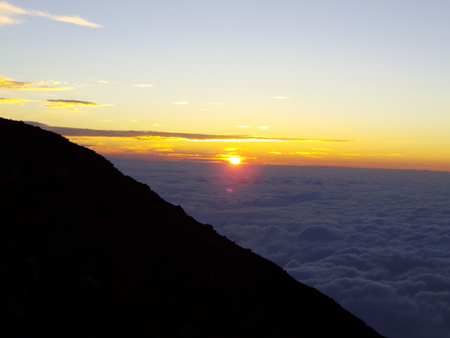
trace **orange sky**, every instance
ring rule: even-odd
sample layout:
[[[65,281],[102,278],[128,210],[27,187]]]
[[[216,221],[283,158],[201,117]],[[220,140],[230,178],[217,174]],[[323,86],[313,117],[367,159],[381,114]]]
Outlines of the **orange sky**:
[[[254,137],[231,135],[220,135],[156,132],[123,131],[52,127],[38,123],[33,123],[44,128],[64,135],[73,142],[87,147],[107,157],[169,161],[214,162],[227,162],[232,158],[239,158],[242,164],[263,164],[307,166],[325,165],[330,166],[429,170],[450,171],[449,163],[447,158],[438,159],[442,150],[437,149],[435,153],[416,154],[416,145],[411,142],[387,142],[379,144],[355,140],[333,140],[293,139]]]
[[[404,3],[384,1],[234,1],[189,1],[139,2],[139,8],[127,1],[36,1],[0,1],[0,27],[2,38],[0,85],[0,116],[16,120],[33,121],[56,127],[103,131],[95,134],[69,133],[67,129],[58,129],[60,133],[105,155],[178,161],[225,161],[232,156],[242,157],[242,163],[340,166],[437,170],[450,171],[450,44],[450,3],[441,1]],[[106,136],[108,130],[116,132]]]

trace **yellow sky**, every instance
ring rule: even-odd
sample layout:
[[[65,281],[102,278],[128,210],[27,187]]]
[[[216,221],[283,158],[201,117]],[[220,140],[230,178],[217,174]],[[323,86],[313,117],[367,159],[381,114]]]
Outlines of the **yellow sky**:
[[[225,161],[232,156],[241,156],[242,163],[263,164],[315,165],[440,170],[450,171],[450,62],[450,34],[449,5],[442,2],[404,5],[389,2],[363,3],[351,1],[326,1],[327,7],[315,2],[231,2],[226,5],[218,3],[172,1],[152,5],[142,2],[138,12],[125,0],[112,4],[104,0],[55,3],[43,0],[31,3],[27,1],[0,2],[0,28],[3,37],[0,64],[7,65],[0,73],[0,116],[16,120],[33,121],[49,126],[102,131],[115,130],[116,135],[83,135],[71,132],[70,139],[108,156],[147,158],[157,160],[208,161]],[[122,132],[131,130],[151,133],[131,136]],[[210,135],[199,140],[197,135]]]
[[[73,142],[91,149],[107,157],[167,161],[213,162],[218,163],[228,162],[232,158],[239,158],[242,164],[261,164],[309,166],[315,166],[319,165],[332,166],[432,170],[449,171],[448,158],[438,158],[444,152],[438,149],[433,153],[427,152],[425,156],[416,156],[417,145],[410,142],[387,142],[381,144],[355,140],[331,140],[274,138],[228,135],[195,134],[171,132],[157,132],[83,129],[54,127],[34,122],[28,122],[42,128],[64,135]]]

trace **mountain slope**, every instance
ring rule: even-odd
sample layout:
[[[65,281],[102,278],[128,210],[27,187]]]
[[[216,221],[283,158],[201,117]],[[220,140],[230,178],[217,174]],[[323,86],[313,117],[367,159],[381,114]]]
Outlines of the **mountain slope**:
[[[198,223],[180,208],[164,201],[147,186],[121,174],[105,159],[91,150],[76,145],[58,135],[20,122],[0,119],[0,192],[5,201],[1,206],[0,241],[0,337],[101,337],[114,334],[145,337],[382,337],[364,323],[317,290],[297,282],[278,266],[218,235],[211,226]]]

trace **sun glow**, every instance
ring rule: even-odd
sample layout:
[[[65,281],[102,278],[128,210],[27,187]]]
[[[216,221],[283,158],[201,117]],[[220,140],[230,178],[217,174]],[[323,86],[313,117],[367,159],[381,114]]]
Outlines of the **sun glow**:
[[[227,160],[232,164],[235,165],[239,165],[241,161],[241,159],[239,157],[235,156],[231,157]]]

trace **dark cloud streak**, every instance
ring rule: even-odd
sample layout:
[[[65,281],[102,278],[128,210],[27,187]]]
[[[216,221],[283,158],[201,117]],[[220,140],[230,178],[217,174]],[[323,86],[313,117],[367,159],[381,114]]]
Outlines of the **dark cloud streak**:
[[[145,131],[123,130],[101,130],[77,128],[59,127],[55,127],[36,122],[26,121],[26,123],[66,136],[79,137],[102,137],[135,138],[155,137],[166,138],[175,138],[191,140],[203,140],[207,141],[220,140],[250,140],[263,141],[286,142],[355,142],[350,140],[316,140],[296,138],[272,138],[243,135],[220,135],[198,134],[171,132]],[[59,101],[63,100],[54,100]]]

